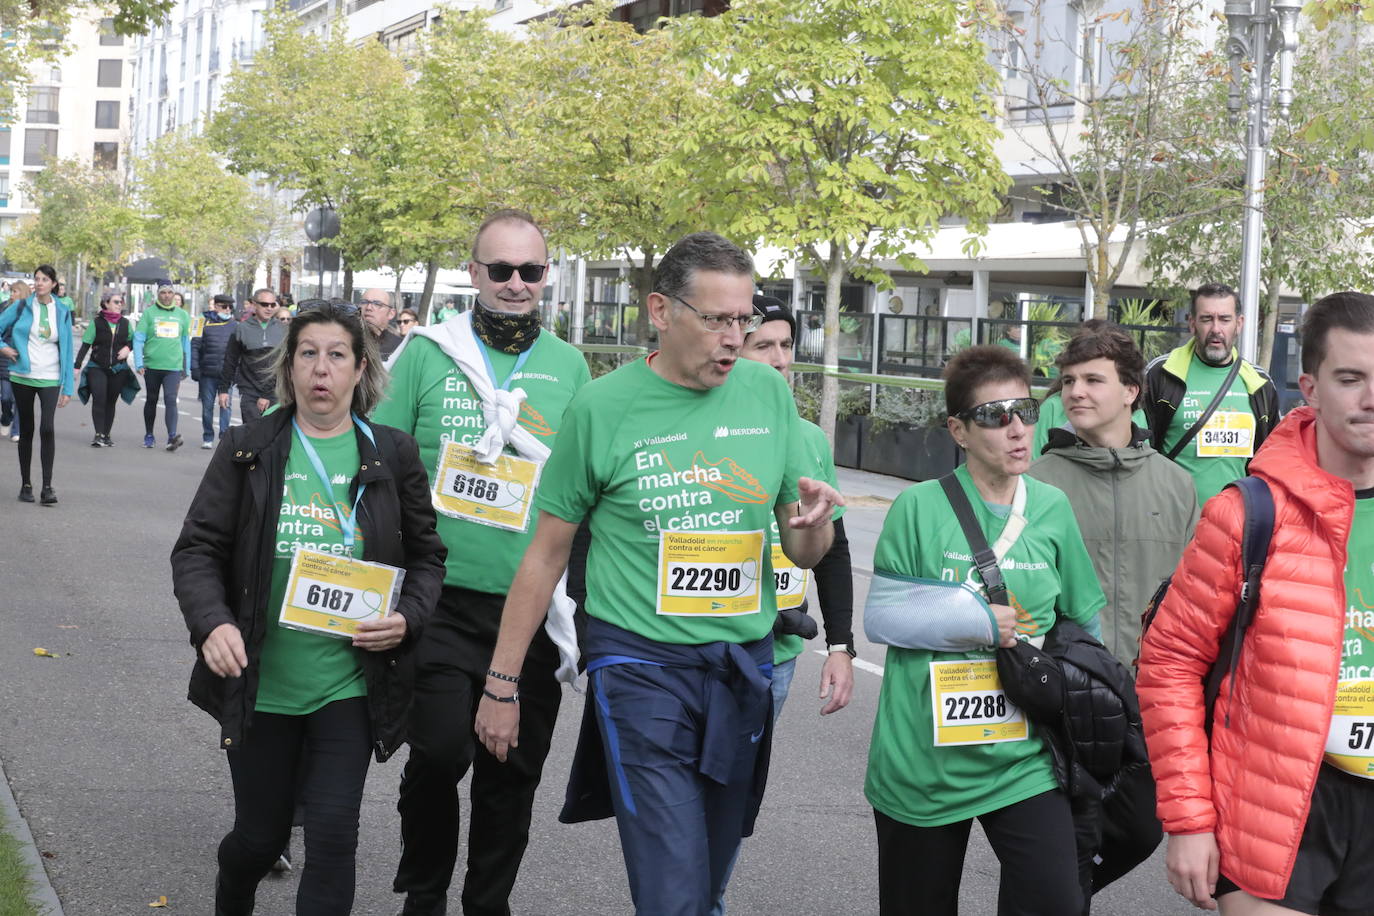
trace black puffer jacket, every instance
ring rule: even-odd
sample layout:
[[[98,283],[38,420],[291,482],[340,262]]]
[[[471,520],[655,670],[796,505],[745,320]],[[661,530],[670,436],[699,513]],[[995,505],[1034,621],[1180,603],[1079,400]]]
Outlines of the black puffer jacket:
[[[1066,689],[1065,720],[1060,728],[1054,729],[1049,742],[1059,783],[1070,795],[1078,841],[1080,868],[1086,897],[1125,874],[1150,855],[1162,839],[1162,828],[1155,814],[1155,790],[1144,739],[1143,726],[1133,680],[1128,670],[1098,641],[1072,621],[1061,619],[1048,635],[1044,648],[1063,669]]]
[[[233,427],[222,439],[188,511],[171,557],[175,592],[196,650],[220,624],[235,623],[242,631],[249,663],[241,677],[220,678],[198,656],[192,674],[188,698],[222,723],[221,748],[239,747],[252,721],[266,627],[272,625],[267,606],[286,461],[291,447],[293,410],[281,410],[251,425]],[[403,743],[413,687],[412,649],[436,603],[442,586],[446,549],[436,532],[427,478],[414,438],[392,427],[370,424],[377,441],[376,447],[355,427],[362,467],[350,486],[350,503],[360,484],[367,484],[358,512],[358,524],[364,536],[364,559],[404,568],[406,573],[396,611],[407,620],[406,638],[399,647],[385,652],[360,651],[366,680],[374,751],[379,762],[387,758]]]

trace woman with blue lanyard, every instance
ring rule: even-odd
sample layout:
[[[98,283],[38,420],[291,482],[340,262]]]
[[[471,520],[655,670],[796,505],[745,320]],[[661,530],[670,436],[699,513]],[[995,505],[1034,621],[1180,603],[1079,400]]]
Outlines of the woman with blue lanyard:
[[[386,376],[354,305],[318,300],[300,314],[275,355],[274,371],[280,407],[257,423],[230,428],[213,456],[172,553],[174,588],[198,655],[190,682],[190,699],[219,720],[234,791],[235,824],[219,845],[215,901],[216,916],[253,913],[256,889],[287,843],[297,802],[304,808],[305,863],[296,897],[296,914],[347,914],[353,904],[360,805],[371,752],[382,762],[403,743],[413,681],[411,650],[440,593],[446,550],[435,531],[427,478],[413,437],[365,419],[383,391]]]
[[[35,399],[39,404],[40,417],[38,424],[42,478],[40,501],[43,506],[55,506],[58,502],[52,483],[55,454],[55,413],[57,408],[65,406],[75,392],[74,356],[72,334],[72,312],[53,293],[57,280],[55,268],[43,264],[34,271],[33,294],[0,313],[0,354],[11,360],[10,379],[21,429],[18,453],[21,476],[20,501],[31,503],[35,502],[31,480],[32,447],[35,428]]]
[[[1030,370],[1017,354],[997,345],[970,347],[951,358],[944,372],[949,431],[968,461],[945,479],[910,486],[893,502],[874,550],[874,578],[863,617],[869,639],[888,646],[864,789],[874,809],[878,843],[880,914],[956,915],[964,857],[973,819],[978,819],[1001,865],[998,916],[1073,916],[1084,911],[1070,801],[1057,782],[1049,749],[1038,730],[1007,697],[999,678],[993,649],[1025,638],[1038,646],[1060,615],[1098,635],[1097,613],[1106,603],[1067,498],[1060,490],[1026,476],[1039,404],[1030,396]],[[973,559],[975,539],[991,544],[1006,592],[984,582]],[[960,512],[981,530],[981,538],[966,536]]]

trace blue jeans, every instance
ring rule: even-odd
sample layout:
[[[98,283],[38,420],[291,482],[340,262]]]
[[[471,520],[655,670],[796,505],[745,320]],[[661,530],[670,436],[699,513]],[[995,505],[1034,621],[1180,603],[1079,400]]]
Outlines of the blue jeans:
[[[199,398],[202,410],[203,441],[213,442],[215,438],[214,418],[217,407],[217,378],[211,379],[203,376],[199,381]],[[229,428],[232,416],[232,390],[230,406],[225,408],[219,408],[219,433],[221,437]]]
[[[0,426],[11,426],[11,434],[17,436],[21,433],[14,395],[10,380],[6,378],[0,380]]]

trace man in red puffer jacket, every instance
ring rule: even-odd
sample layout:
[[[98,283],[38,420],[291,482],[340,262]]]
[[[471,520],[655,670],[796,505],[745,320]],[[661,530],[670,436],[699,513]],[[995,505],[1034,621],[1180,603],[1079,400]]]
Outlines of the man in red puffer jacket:
[[[1204,730],[1203,683],[1240,597],[1243,509],[1241,495],[1228,488],[1208,502],[1167,596],[1144,640],[1137,686],[1158,795],[1158,814],[1169,837],[1167,865],[1170,884],[1197,906],[1230,914],[1294,912],[1337,915],[1374,913],[1374,296],[1344,291],[1312,305],[1303,320],[1301,390],[1309,405],[1289,413],[1253,460],[1249,471],[1269,483],[1275,501],[1275,527],[1258,606],[1236,671],[1222,683],[1210,742]]]

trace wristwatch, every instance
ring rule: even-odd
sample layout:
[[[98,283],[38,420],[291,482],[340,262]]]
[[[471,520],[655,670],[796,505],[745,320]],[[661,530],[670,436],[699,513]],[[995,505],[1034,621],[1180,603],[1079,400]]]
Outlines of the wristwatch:
[[[846,652],[851,659],[856,657],[856,651],[852,643],[827,645],[827,653]]]

